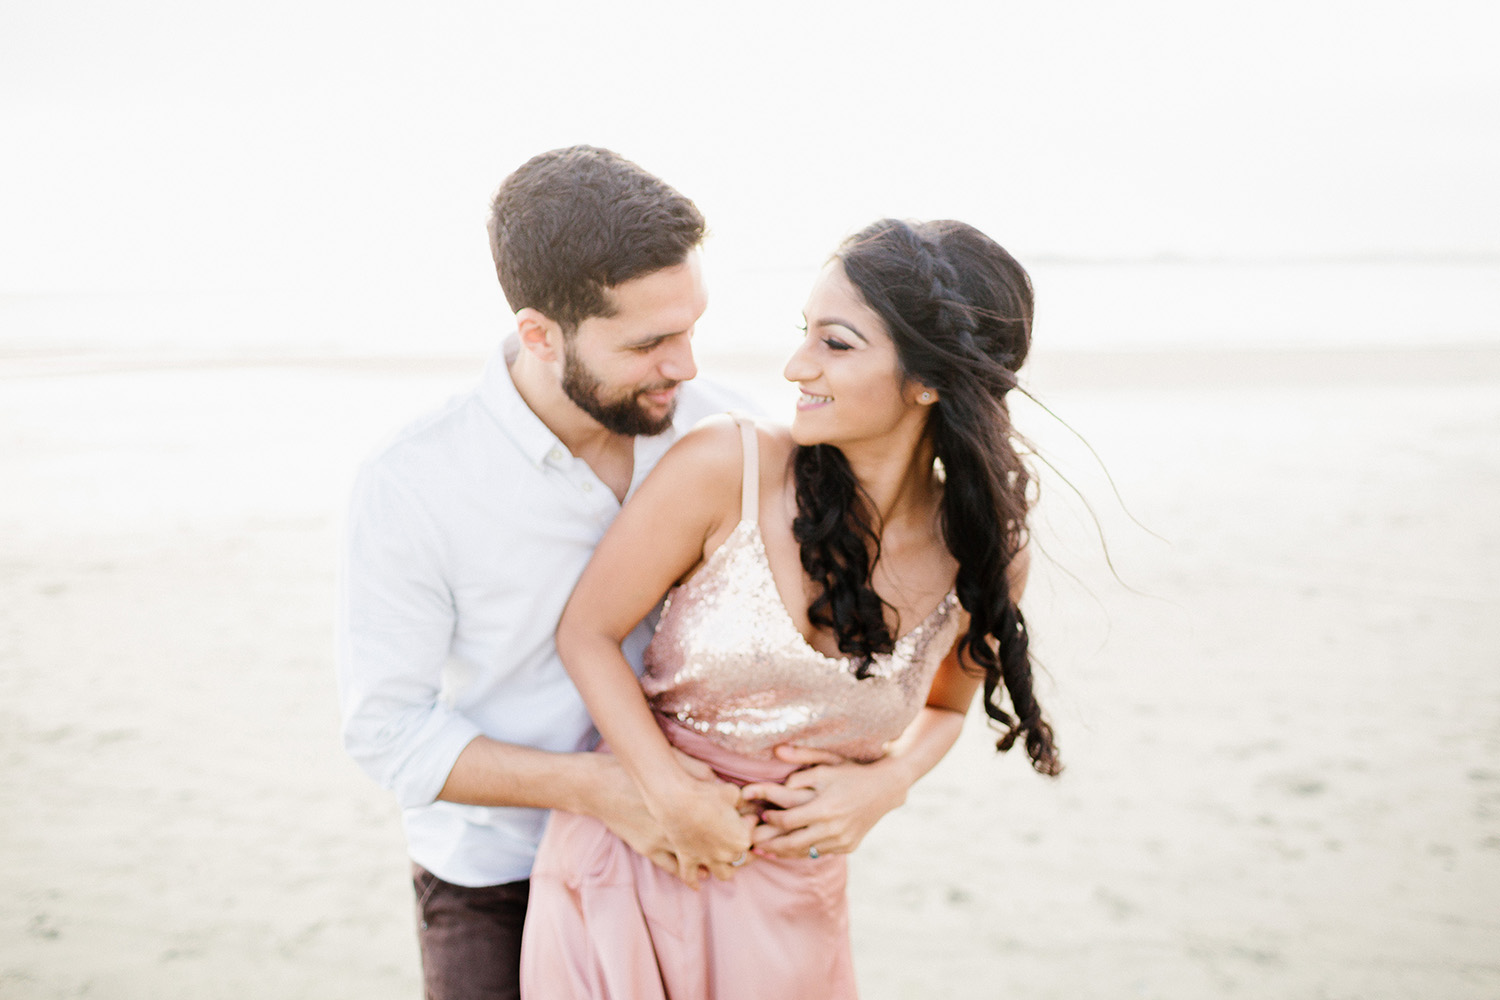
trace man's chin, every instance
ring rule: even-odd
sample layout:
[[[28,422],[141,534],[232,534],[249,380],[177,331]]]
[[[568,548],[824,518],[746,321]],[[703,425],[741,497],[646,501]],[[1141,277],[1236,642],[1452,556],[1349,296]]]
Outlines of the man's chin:
[[[664,407],[649,407],[634,398],[630,407],[618,406],[587,411],[595,420],[612,433],[629,436],[653,436],[663,433],[672,426],[676,408],[675,400]]]
[[[673,386],[670,390],[638,393],[636,397],[637,408],[642,425],[651,428],[640,432],[649,436],[662,433],[671,426],[676,412],[678,397],[677,387]]]
[[[672,426],[675,415],[676,406],[675,400],[660,414],[653,411],[641,411],[641,429],[638,433],[645,436],[654,436],[665,432]]]

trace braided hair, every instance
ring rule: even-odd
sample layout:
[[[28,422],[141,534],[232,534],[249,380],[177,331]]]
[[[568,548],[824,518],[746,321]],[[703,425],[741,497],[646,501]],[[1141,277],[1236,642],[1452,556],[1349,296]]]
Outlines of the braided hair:
[[[879,314],[894,340],[902,376],[937,392],[927,428],[946,480],[940,515],[946,546],[959,562],[956,590],[970,623],[959,645],[968,662],[983,672],[984,709],[1003,730],[996,749],[1007,752],[1021,738],[1035,770],[1053,776],[1061,770],[1051,729],[1034,697],[1026,622],[1011,597],[1007,569],[1025,542],[1031,477],[1018,451],[1006,400],[1029,349],[1033,307],[1032,287],[1026,271],[1002,248],[972,226],[954,221],[912,223],[886,218],[847,239],[834,255],[867,304]],[[872,654],[890,651],[895,644],[870,577],[879,553],[878,532],[870,525],[873,514],[844,455],[832,445],[799,446],[793,460],[797,512],[793,525],[804,570],[820,589],[808,612],[812,623],[834,630],[841,652],[861,659],[859,675],[864,677]]]

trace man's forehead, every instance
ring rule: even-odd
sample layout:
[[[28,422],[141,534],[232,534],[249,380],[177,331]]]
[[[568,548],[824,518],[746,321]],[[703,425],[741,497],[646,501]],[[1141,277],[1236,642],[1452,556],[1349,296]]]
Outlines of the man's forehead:
[[[707,307],[707,294],[699,268],[686,263],[660,270],[604,291],[605,298],[611,309],[611,314],[590,317],[579,324],[578,334],[618,342],[648,341],[690,331]]]

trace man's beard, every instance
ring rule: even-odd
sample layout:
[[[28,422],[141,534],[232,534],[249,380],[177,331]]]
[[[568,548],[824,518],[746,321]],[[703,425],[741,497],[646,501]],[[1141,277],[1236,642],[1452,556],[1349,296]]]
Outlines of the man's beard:
[[[676,406],[675,398],[663,416],[655,417],[646,411],[639,399],[640,394],[671,388],[679,383],[668,381],[636,388],[622,398],[611,400],[604,398],[602,383],[576,354],[571,341],[565,341],[562,389],[569,399],[612,433],[630,436],[650,436],[662,433],[671,426]]]

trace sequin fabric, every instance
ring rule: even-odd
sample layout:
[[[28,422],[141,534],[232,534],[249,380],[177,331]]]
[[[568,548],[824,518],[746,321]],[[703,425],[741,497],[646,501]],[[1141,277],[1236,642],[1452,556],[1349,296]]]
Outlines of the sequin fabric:
[[[784,606],[774,581],[757,521],[744,518],[695,575],[671,592],[645,659],[643,687],[655,710],[698,732],[727,749],[753,757],[768,757],[781,742],[829,750],[860,761],[880,757],[888,741],[898,736],[923,706],[935,670],[956,641],[960,618],[957,595],[951,590],[925,620],[898,640],[890,654],[876,654],[866,679],[855,677],[856,660],[826,656],[809,645]]]

